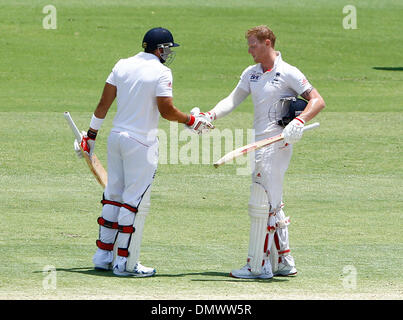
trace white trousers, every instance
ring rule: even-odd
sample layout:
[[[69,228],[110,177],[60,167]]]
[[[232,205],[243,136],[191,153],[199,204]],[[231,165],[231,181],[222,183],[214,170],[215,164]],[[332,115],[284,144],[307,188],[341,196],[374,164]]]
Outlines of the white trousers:
[[[282,206],[283,184],[285,172],[287,171],[292,155],[292,145],[287,145],[282,141],[281,141],[255,151],[254,168],[252,175],[252,182],[258,183],[263,186],[267,193],[270,206],[270,212],[274,213],[276,222],[284,220],[285,216]],[[288,255],[290,251],[289,245],[288,228],[287,226],[280,228],[276,228],[274,239],[279,256]],[[260,140],[267,137],[259,137],[255,140]]]
[[[107,148],[108,162],[108,182],[104,192],[104,199],[126,204],[136,208],[138,207],[145,192],[151,187],[158,164],[158,141],[148,145],[142,143],[126,132],[121,132],[112,130],[109,136]],[[133,225],[135,214],[126,208],[105,204],[102,210],[102,216],[105,220],[125,226]],[[114,243],[117,230],[101,226],[100,231],[99,240],[105,243]],[[119,246],[128,247],[129,234],[125,234]]]

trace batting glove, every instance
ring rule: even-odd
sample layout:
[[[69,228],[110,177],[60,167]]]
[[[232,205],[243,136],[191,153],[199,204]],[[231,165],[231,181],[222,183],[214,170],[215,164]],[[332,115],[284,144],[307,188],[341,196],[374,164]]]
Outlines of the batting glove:
[[[297,142],[301,139],[305,122],[302,118],[298,117],[296,117],[284,128],[283,133],[284,138],[284,142],[288,144],[292,144]]]
[[[216,117],[215,113],[207,112],[200,112],[200,109],[198,107],[194,107],[190,112],[191,114],[195,116],[199,115],[205,118],[208,122],[212,123],[215,119],[216,121]]]
[[[75,138],[74,143],[74,149],[76,154],[78,158],[83,158],[82,152],[81,151],[80,146],[77,140]]]
[[[198,134],[207,133],[211,130],[214,129],[214,126],[202,116],[200,115],[195,116],[191,113],[189,121],[185,124],[187,128],[194,132]]]
[[[80,146],[81,140],[79,143],[76,138],[74,141],[74,150],[78,158],[83,158],[82,152]],[[86,134],[85,131],[82,131],[81,134],[81,136],[84,136]]]
[[[85,152],[91,157],[93,153],[95,146],[95,141],[97,134],[97,133],[91,130],[88,130],[88,132],[82,136],[81,145],[81,147],[83,150]]]

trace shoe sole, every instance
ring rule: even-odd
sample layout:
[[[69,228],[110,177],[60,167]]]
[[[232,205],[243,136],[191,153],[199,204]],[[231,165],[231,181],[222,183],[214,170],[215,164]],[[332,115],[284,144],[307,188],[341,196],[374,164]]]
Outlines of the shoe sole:
[[[122,277],[135,277],[139,278],[155,276],[156,272],[148,274],[143,274],[127,272],[119,272],[114,270],[113,273],[114,275]]]
[[[258,276],[236,276],[231,273],[230,272],[230,276],[234,278],[243,279],[265,279],[269,280],[267,279],[271,279],[274,277]]]
[[[296,276],[297,274],[297,272],[293,272],[295,273],[280,274],[282,273],[274,274],[274,277],[287,277],[291,276],[289,277]]]

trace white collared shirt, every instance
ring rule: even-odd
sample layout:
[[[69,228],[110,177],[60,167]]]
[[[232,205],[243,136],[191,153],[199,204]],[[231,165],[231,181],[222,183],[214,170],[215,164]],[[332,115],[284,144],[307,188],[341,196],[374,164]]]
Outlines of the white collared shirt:
[[[152,54],[141,52],[134,56],[124,59],[118,61],[107,78],[106,82],[117,87],[117,111],[113,121],[113,130],[118,131],[125,131],[146,144],[155,142],[160,114],[157,106],[156,97],[172,97],[172,75],[171,70],[160,62],[159,58]]]
[[[291,97],[296,97],[312,87],[302,72],[298,69],[282,60],[281,53],[277,51],[277,56],[275,60],[273,68],[269,71],[263,72],[262,68],[260,63],[249,67],[244,70],[238,83],[237,87],[251,94],[254,107],[254,127],[256,135],[266,134],[278,128],[276,124],[285,115],[287,110],[283,110],[278,102],[280,98]]]

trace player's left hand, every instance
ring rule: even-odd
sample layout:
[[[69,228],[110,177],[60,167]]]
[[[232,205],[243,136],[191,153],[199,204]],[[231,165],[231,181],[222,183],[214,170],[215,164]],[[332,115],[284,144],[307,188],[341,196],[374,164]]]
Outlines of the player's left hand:
[[[80,146],[76,138],[74,141],[74,149],[76,154],[78,158],[83,158],[83,157]]]
[[[305,121],[299,117],[296,117],[285,127],[283,131],[284,141],[285,143],[292,144],[297,142],[301,139],[303,132]]]
[[[83,158],[82,152],[80,147],[81,139],[79,143],[76,138],[74,141],[74,150],[78,158]],[[83,137],[86,133],[85,131],[81,131],[81,136]]]

